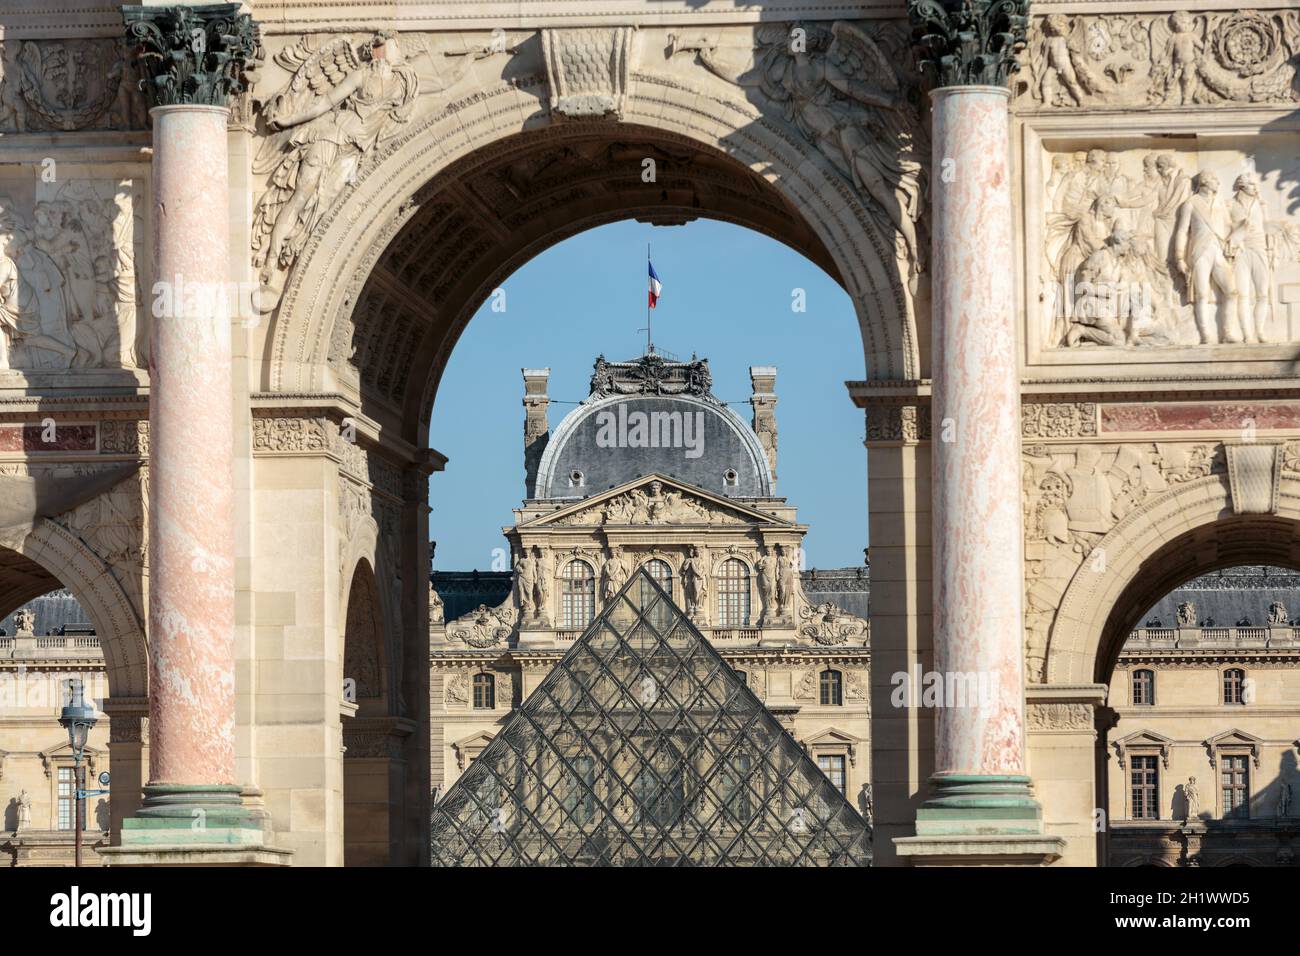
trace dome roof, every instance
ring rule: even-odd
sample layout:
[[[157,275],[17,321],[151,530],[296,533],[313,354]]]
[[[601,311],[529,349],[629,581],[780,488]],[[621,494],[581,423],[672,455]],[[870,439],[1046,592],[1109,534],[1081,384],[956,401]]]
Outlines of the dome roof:
[[[544,499],[579,499],[646,474],[659,473],[716,493],[734,497],[769,497],[775,490],[767,458],[755,433],[733,410],[712,395],[708,361],[674,362],[654,353],[628,362],[610,363],[600,356],[595,363],[589,397],[563,419],[551,436],[539,466],[533,497]]]

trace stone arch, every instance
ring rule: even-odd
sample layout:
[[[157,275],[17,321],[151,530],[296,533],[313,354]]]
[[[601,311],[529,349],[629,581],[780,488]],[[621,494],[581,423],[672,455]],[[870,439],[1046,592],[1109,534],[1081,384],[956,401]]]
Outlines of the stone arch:
[[[353,680],[356,693],[355,700],[359,710],[381,705],[390,684],[384,669],[387,656],[384,639],[384,623],[387,618],[371,561],[368,557],[359,557],[351,566],[340,619],[344,622],[342,654],[343,681]]]
[[[1107,683],[1123,643],[1141,614],[1169,591],[1191,577],[1236,565],[1264,563],[1300,569],[1300,475],[1284,472],[1279,486],[1276,514],[1235,514],[1227,476],[1216,474],[1182,484],[1128,513],[1095,547],[1104,548],[1107,559],[1103,571],[1093,571],[1087,563],[1076,572],[1062,598],[1049,636],[1046,671],[1049,684]]]
[[[638,74],[632,84],[619,122],[553,123],[544,109],[545,82],[535,77],[482,90],[416,123],[390,142],[315,227],[290,275],[271,327],[265,385],[280,392],[359,391],[330,359],[353,320],[371,307],[400,327],[399,303],[415,301],[415,313],[436,313],[430,328],[413,333],[387,332],[386,352],[401,357],[407,367],[389,376],[410,379],[415,387],[388,391],[394,422],[408,440],[417,439],[421,421],[426,421],[442,366],[475,309],[512,270],[554,243],[598,224],[629,218],[677,222],[704,215],[756,228],[803,252],[842,284],[857,308],[869,378],[897,380],[921,377],[920,351],[892,233],[887,235],[848,182],[794,129],[767,116],[738,90]],[[583,197],[547,212],[531,231],[497,226],[497,233],[456,242],[456,262],[436,263],[407,287],[399,277],[407,264],[392,258],[407,239],[441,226],[439,196],[444,188],[462,189],[466,177],[486,164],[520,162],[547,150],[571,149],[592,141],[691,154],[701,189],[665,188],[649,202],[644,188],[614,194],[604,203]],[[438,286],[436,278],[455,275],[454,286]]]
[[[115,698],[148,698],[148,649],[140,612],[107,565],[80,537],[51,519],[43,518],[26,534],[0,542],[0,546],[17,557],[6,563],[21,573],[13,583],[0,584],[0,604],[11,609],[59,586],[69,589],[90,618],[101,641],[110,693]]]

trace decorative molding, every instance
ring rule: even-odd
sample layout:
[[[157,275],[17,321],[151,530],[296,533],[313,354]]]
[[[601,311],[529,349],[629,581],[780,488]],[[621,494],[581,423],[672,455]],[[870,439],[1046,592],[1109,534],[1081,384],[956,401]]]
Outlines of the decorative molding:
[[[1243,442],[1225,443],[1228,479],[1234,514],[1277,514],[1283,462],[1282,446],[1277,443]]]
[[[1097,404],[1089,402],[1073,403],[1038,403],[1026,402],[1021,405],[1021,420],[1022,436],[1026,438],[1070,438],[1095,437],[1098,433]]]
[[[921,405],[889,405],[868,407],[865,411],[866,433],[865,439],[867,443],[879,443],[900,442],[906,444],[915,444],[922,441],[929,441],[931,437],[931,410],[929,404]]]
[[[252,422],[252,449],[254,453],[311,452],[326,452],[332,449],[330,422],[326,417],[313,418],[291,417],[253,417]]]
[[[1092,705],[1080,702],[1054,702],[1046,703],[1030,702],[1026,710],[1027,726],[1030,731],[1063,731],[1092,730],[1094,726]]]

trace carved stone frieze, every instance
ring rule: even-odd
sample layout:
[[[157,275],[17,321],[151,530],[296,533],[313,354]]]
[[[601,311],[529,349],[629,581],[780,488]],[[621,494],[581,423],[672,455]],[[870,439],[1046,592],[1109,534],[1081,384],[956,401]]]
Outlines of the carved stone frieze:
[[[252,422],[252,447],[254,452],[323,452],[331,449],[329,421],[325,418],[279,417],[253,417]]]
[[[1024,403],[1021,409],[1022,436],[1026,438],[1068,438],[1091,437],[1097,435],[1097,405],[1093,403]]]
[[[1050,15],[1032,20],[1022,83],[1017,84],[1019,108],[1084,108],[1258,104],[1287,104],[1297,100],[1296,68],[1300,52],[1300,15],[1294,10],[1235,10],[1191,13],[1184,11],[1147,15],[1122,14]]]
[[[1031,731],[1068,731],[1091,730],[1094,724],[1092,706],[1082,702],[1030,702],[1026,710],[1027,727]]]
[[[739,524],[743,522],[739,516],[719,509],[692,494],[672,488],[666,488],[660,481],[652,481],[644,488],[636,488],[608,500],[599,506],[580,510],[554,522],[558,526],[700,524]]]
[[[514,628],[518,614],[516,607],[508,601],[492,609],[483,604],[464,616],[446,625],[447,640],[453,643],[458,642],[472,648],[482,648],[507,645]]]
[[[126,454],[147,457],[149,453],[149,424],[147,419],[136,420],[124,419],[104,419],[99,424],[99,451],[104,454]]]
[[[866,442],[902,442],[908,444],[931,440],[931,415],[929,405],[874,405],[866,409]]]
[[[803,605],[799,611],[798,635],[803,638],[824,646],[842,645],[852,641],[863,641],[869,633],[869,622],[848,613],[831,602],[824,602],[815,606]]]

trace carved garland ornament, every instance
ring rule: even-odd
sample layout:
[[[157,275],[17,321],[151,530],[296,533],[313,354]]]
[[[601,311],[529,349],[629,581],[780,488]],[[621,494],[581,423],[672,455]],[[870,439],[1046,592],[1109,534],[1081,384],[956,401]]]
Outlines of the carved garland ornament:
[[[448,640],[458,641],[470,647],[483,648],[506,644],[512,632],[516,614],[515,609],[508,603],[495,608],[480,605],[475,610],[446,626]]]

